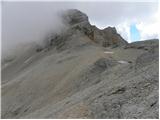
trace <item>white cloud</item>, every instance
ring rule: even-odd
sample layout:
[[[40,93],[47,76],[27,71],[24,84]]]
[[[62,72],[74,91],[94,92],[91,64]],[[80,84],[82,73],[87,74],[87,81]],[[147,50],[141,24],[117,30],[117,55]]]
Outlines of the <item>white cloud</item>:
[[[136,26],[140,34],[140,40],[144,40],[158,38],[160,37],[158,36],[160,33],[159,34],[160,30],[160,17],[159,15],[160,13],[158,12],[154,14],[149,17],[147,17],[149,18],[145,20],[143,19],[137,19],[139,18],[132,20],[127,20],[121,23],[116,26],[117,30],[125,40],[127,40],[129,43],[132,42],[130,36],[131,38],[130,27],[133,22]]]
[[[130,35],[130,26],[129,22],[125,21],[125,22],[119,24],[119,26],[118,24],[116,28],[118,33],[120,33],[121,36],[130,43],[131,42]]]
[[[158,12],[152,16],[151,17],[151,18],[145,21],[138,23],[137,22],[137,26],[136,24],[137,28],[140,32],[141,41],[142,40],[150,39],[157,38],[158,38],[158,36],[160,29],[160,21],[159,16],[160,12],[159,14]]]

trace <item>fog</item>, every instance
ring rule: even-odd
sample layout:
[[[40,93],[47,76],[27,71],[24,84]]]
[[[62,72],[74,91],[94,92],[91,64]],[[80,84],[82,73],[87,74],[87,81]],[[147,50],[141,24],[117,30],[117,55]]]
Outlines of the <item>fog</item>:
[[[42,2],[6,2],[2,4],[2,58],[11,54],[13,55],[12,50],[14,53],[15,49],[20,49],[29,44],[36,43],[41,44],[51,33],[55,33],[59,32],[65,28],[65,25],[63,24],[59,14],[60,10],[64,10],[67,9],[67,5],[66,8],[59,3],[55,3],[51,4],[46,2],[40,3]]]
[[[157,2],[134,2],[136,3],[130,2],[45,2],[3,2],[2,5],[2,58],[12,53],[15,48],[19,48],[28,43],[34,42],[40,44],[44,40],[52,33],[59,33],[67,27],[62,22],[60,15],[61,11],[64,10],[74,8],[78,9],[86,13],[89,17],[91,24],[94,24],[100,28],[104,28],[108,26],[116,26],[118,31],[125,39],[129,41],[128,35],[127,31],[130,23],[137,22],[143,22],[147,21],[147,24],[149,24],[150,19],[158,10],[158,6]],[[127,27],[123,27],[127,24]]]

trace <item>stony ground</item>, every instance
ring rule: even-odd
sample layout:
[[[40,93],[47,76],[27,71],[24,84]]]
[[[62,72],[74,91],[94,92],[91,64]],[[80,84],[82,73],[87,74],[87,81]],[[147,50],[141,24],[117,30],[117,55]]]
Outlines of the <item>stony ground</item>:
[[[14,59],[8,60],[2,64],[2,118],[131,118],[158,118],[159,108],[158,109],[159,71],[158,67],[159,63],[158,57],[159,53],[159,47],[158,40],[152,40],[139,42],[128,44],[125,42],[121,42],[121,38],[117,37],[116,39],[120,39],[115,47],[112,41],[106,44],[110,46],[104,46],[96,42],[99,37],[94,41],[88,34],[83,34],[80,29],[75,31],[75,27],[72,27],[69,32],[65,33],[63,37],[57,36],[55,40],[50,42],[51,44],[45,48],[37,50],[37,53],[34,49],[30,49],[20,56]],[[101,33],[97,33],[100,37]],[[110,39],[109,37],[103,39]]]

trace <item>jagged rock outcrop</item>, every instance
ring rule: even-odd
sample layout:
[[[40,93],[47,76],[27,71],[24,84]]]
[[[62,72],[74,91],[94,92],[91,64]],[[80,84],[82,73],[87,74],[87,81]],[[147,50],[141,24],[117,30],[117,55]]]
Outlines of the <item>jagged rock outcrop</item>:
[[[66,11],[62,14],[63,19],[64,17],[64,22],[72,26],[77,24],[89,22],[88,20],[88,16],[80,11],[76,9],[70,9]]]
[[[57,47],[55,48],[59,48],[64,47],[65,43],[71,41],[71,36],[73,35],[78,37],[80,33],[81,34],[82,34],[89,38],[91,42],[93,42],[103,47],[113,47],[123,46],[127,45],[127,43],[117,32],[115,27],[110,27],[106,28],[103,30],[98,29],[97,27],[90,24],[88,18],[88,16],[80,11],[75,9],[70,9],[62,14],[63,21],[67,24],[69,28],[68,29],[67,31],[62,34],[64,35],[56,35],[51,38],[50,43],[51,41],[50,45],[53,45]],[[64,37],[65,39],[61,38]],[[76,39],[75,41],[77,42]],[[69,37],[69,41],[68,39]]]

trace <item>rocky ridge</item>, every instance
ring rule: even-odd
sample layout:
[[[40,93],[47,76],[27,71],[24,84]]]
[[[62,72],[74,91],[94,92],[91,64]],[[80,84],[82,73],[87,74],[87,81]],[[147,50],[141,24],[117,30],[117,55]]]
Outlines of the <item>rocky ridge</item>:
[[[158,118],[159,108],[158,107],[159,71],[158,66],[159,62],[158,58],[159,52],[159,44],[158,40],[151,40],[132,43],[128,43],[119,35],[114,27],[109,27],[103,30],[98,29],[96,26],[93,26],[89,23],[87,15],[78,10],[72,9],[65,12],[62,16],[64,18],[64,22],[68,25],[68,29],[60,34],[54,34],[49,38],[45,47],[32,51],[27,52],[22,56],[15,60],[10,62],[2,71],[2,118],[109,118],[114,118],[116,119],[121,118],[125,119],[130,118]]]
[[[116,27],[110,27],[106,28],[103,30],[98,29],[97,27],[90,24],[88,20],[88,16],[87,15],[83,13],[78,10],[74,9],[70,9],[62,14],[62,16],[64,20],[65,24],[67,24],[69,27],[67,31],[62,34],[64,35],[52,35],[54,36],[50,38],[49,42],[51,46],[54,45],[58,48],[63,47],[64,47],[66,41],[67,42],[71,40],[66,38],[74,35],[80,36],[80,34],[89,38],[90,40],[90,42],[92,42],[103,47],[114,47],[123,46],[127,45],[127,43],[117,32],[115,28]],[[77,42],[76,40],[73,41]]]

